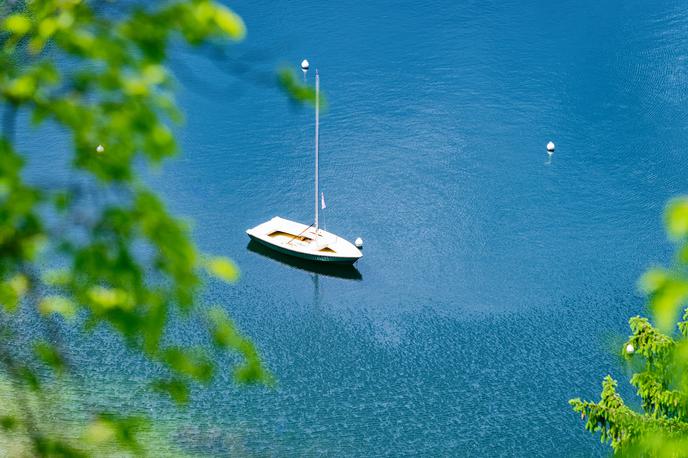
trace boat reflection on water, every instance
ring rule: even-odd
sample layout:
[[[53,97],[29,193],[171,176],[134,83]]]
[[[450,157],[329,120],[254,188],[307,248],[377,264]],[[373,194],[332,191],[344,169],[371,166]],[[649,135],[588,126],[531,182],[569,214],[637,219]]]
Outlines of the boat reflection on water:
[[[362,276],[358,269],[352,265],[336,264],[320,263],[282,254],[271,249],[251,239],[246,248],[252,252],[297,269],[316,274],[343,279],[361,281]]]

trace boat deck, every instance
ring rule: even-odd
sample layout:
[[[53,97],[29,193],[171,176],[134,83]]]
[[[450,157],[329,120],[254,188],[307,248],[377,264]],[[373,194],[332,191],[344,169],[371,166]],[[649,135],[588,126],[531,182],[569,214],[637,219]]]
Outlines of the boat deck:
[[[316,232],[315,227],[309,226],[282,218],[276,217],[247,231],[248,235],[260,242],[279,251],[308,259],[326,262],[334,262],[353,263],[361,257],[362,253],[352,244],[336,235],[320,229]]]

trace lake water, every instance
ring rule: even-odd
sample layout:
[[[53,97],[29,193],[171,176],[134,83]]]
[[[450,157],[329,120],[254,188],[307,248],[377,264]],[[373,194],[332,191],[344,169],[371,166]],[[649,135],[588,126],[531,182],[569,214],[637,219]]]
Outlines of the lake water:
[[[668,261],[672,250],[662,231],[661,212],[668,198],[687,191],[688,11],[682,1],[515,1],[313,2],[238,0],[230,4],[247,22],[248,38],[229,52],[237,59],[231,69],[189,52],[175,54],[172,64],[180,80],[180,102],[188,120],[180,132],[184,153],[151,179],[174,211],[194,221],[194,236],[203,250],[232,257],[243,271],[240,283],[230,287],[212,284],[204,301],[223,304],[255,342],[278,381],[276,389],[237,389],[225,380],[196,395],[191,407],[173,418],[186,425],[171,436],[189,453],[261,456],[403,456],[589,456],[609,453],[566,403],[572,397],[598,398],[605,374],[625,379],[623,367],[616,356],[630,316],[645,312],[635,281],[648,265]],[[349,279],[307,271],[251,250],[244,230],[277,215],[311,223],[313,200],[313,111],[290,103],[267,76],[283,65],[295,68],[304,57],[319,69],[328,107],[321,117],[321,186],[328,205],[324,215],[326,228],[351,240],[360,235],[365,241],[364,256]],[[83,357],[105,373],[118,373],[118,352]],[[550,161],[544,147],[550,139],[558,146]],[[193,339],[193,327],[177,330],[179,338]],[[632,391],[623,380],[622,392],[631,399]]]

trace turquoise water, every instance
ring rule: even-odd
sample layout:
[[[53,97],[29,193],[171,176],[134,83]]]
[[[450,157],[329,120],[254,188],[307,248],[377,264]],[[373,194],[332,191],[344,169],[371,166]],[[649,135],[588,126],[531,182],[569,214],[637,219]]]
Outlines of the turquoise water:
[[[245,18],[249,32],[246,42],[232,49],[233,65],[212,64],[204,57],[187,52],[173,56],[187,121],[180,133],[184,154],[151,179],[175,211],[195,221],[194,234],[203,250],[233,257],[243,272],[236,287],[212,284],[205,301],[224,304],[256,343],[279,382],[276,389],[237,390],[225,379],[195,397],[190,409],[174,417],[191,425],[171,436],[188,452],[258,456],[400,456],[589,456],[609,453],[566,404],[571,397],[598,398],[603,375],[625,376],[615,355],[629,316],[643,312],[643,298],[636,293],[636,280],[648,265],[668,260],[671,250],[662,231],[661,213],[667,198],[686,191],[688,12],[682,2],[513,1],[311,2],[240,0],[230,5]],[[292,266],[249,247],[244,230],[277,215],[309,223],[312,218],[312,111],[292,105],[273,84],[271,73],[282,65],[297,67],[303,57],[319,69],[329,108],[321,117],[321,187],[329,204],[324,217],[327,229],[352,240],[359,235],[365,240],[364,257],[345,278]],[[104,378],[121,370],[120,351],[84,353],[83,363]],[[176,330],[176,338],[194,340],[194,326]],[[544,146],[551,139],[558,145],[550,161]]]

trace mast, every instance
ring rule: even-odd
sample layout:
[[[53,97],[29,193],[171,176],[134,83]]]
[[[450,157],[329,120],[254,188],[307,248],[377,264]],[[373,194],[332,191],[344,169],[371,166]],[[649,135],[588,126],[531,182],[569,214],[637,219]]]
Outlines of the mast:
[[[316,235],[317,237],[319,226],[319,208],[318,175],[319,169],[318,165],[319,153],[319,76],[316,68],[315,85],[316,89],[315,100],[315,227]]]

